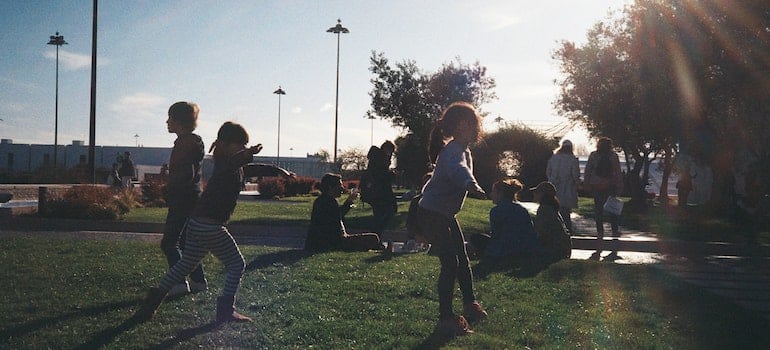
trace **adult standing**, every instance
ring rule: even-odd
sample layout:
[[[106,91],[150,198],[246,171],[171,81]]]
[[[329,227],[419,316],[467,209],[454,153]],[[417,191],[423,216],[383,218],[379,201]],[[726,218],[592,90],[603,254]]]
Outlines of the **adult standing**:
[[[368,166],[362,177],[361,184],[361,199],[372,206],[372,230],[381,235],[390,220],[395,216],[397,209],[397,204],[392,188],[392,183],[395,175],[390,168],[392,155],[395,149],[395,145],[390,141],[385,141],[381,147],[372,146],[367,154],[368,162]]]
[[[611,138],[603,137],[597,141],[597,150],[590,153],[585,171],[585,183],[592,192],[594,200],[594,213],[597,231],[597,238],[602,241],[604,232],[604,219],[610,222],[612,230],[612,235],[615,237],[619,236],[619,217],[612,214],[603,212],[603,207],[608,197],[618,195],[622,192],[623,186],[622,177],[618,155],[613,150],[613,144]]]
[[[571,210],[578,207],[578,186],[580,175],[579,162],[573,151],[573,145],[570,140],[566,139],[562,142],[561,146],[549,160],[547,164],[547,175],[548,181],[556,187],[556,196],[559,201],[559,211],[569,232],[573,232],[573,225],[571,219]]]
[[[180,249],[185,249],[186,233],[185,226],[200,197],[201,163],[204,156],[204,144],[200,136],[192,132],[196,129],[199,110],[198,105],[190,102],[176,102],[170,106],[166,123],[168,132],[177,135],[168,165],[167,188],[167,198],[168,210],[161,242],[161,249],[166,257],[169,267],[173,267],[182,257]],[[190,274],[190,282],[186,280],[172,288],[169,292],[170,296],[182,294],[189,292],[200,292],[208,289],[201,262]]]
[[[125,188],[130,188],[131,183],[132,179],[136,176],[135,171],[135,167],[129,151],[125,151],[121,161],[121,165],[120,167],[119,174],[122,180],[123,186]]]

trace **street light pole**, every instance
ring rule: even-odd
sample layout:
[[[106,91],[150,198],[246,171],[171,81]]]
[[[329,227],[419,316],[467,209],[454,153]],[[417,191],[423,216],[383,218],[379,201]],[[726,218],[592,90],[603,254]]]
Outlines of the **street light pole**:
[[[339,85],[339,58],[340,36],[341,33],[349,33],[349,30],[341,25],[341,19],[338,19],[336,26],[329,28],[326,32],[337,34],[337,49],[336,72],[336,81],[335,104],[335,115],[334,138],[334,156],[333,161],[336,165],[337,161],[337,151],[338,117],[338,107]]]
[[[374,145],[373,140],[373,122],[375,118],[375,116],[371,114],[370,114],[366,117],[370,120],[371,124],[370,138],[370,142],[372,146]]]
[[[273,93],[278,95],[278,126],[277,145],[277,149],[276,166],[281,166],[279,165],[280,157],[280,132],[281,110],[281,95],[285,95],[286,94],[284,90],[283,91],[281,87],[279,84],[279,88],[273,92]]]
[[[62,35],[61,35],[57,31],[56,34],[49,37],[50,41],[46,44],[56,46],[56,59],[55,100],[55,129],[54,152],[54,160],[53,164],[55,169],[57,166],[58,142],[58,84],[59,66],[58,62],[59,52],[59,47],[63,45],[67,44]]]
[[[139,135],[137,134],[134,135],[135,140],[135,144],[138,149],[138,141]]]

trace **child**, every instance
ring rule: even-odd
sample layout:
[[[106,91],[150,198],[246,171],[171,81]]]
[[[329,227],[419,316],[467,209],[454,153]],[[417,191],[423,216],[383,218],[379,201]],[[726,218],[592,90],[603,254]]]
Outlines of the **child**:
[[[472,333],[467,319],[474,321],[484,318],[487,314],[476,300],[473,289],[473,279],[463,234],[456,217],[468,192],[482,196],[486,194],[474,178],[472,170],[472,156],[468,146],[479,140],[481,135],[481,119],[472,105],[464,102],[454,102],[445,110],[431,132],[429,150],[431,161],[436,163],[432,176],[424,186],[419,204],[421,233],[432,245],[431,250],[437,254],[440,260],[441,268],[438,280],[439,308],[439,319],[436,331],[450,335],[462,335]],[[463,296],[464,316],[455,315],[452,306],[453,295],[456,279],[459,283]],[[445,144],[446,139],[452,140]]]
[[[242,166],[250,162],[255,154],[262,150],[262,144],[246,148],[249,138],[247,133],[241,125],[231,122],[225,122],[218,131],[217,139],[211,146],[215,163],[213,173],[186,226],[187,241],[180,260],[165,275],[157,288],[151,288],[146,299],[134,316],[139,322],[149,320],[162,302],[169,290],[176,284],[180,283],[200,262],[209,251],[224,264],[227,271],[225,285],[222,296],[217,299],[216,322],[251,322],[250,318],[239,313],[234,308],[235,296],[245,268],[245,262],[233,238],[225,226],[235,208],[238,195],[241,189],[243,178]]]
[[[168,210],[160,247],[165,255],[170,269],[181,259],[180,247],[184,249],[186,238],[184,227],[200,196],[201,162],[204,156],[204,145],[201,137],[193,133],[197,125],[199,109],[196,104],[187,102],[175,102],[168,110],[167,128],[169,132],[177,135],[170,157],[166,187]],[[202,263],[191,272],[189,285],[186,279],[169,291],[168,296],[171,297],[190,292],[200,292],[208,290]]]
[[[555,185],[545,181],[540,183],[534,188],[529,189],[534,193],[534,199],[539,205],[534,223],[538,239],[544,250],[545,259],[550,263],[571,257],[571,241],[569,232],[559,210],[560,203],[557,198]]]
[[[489,216],[491,231],[490,236],[479,234],[471,237],[472,244],[482,253],[484,262],[494,264],[508,261],[518,263],[526,263],[539,252],[539,246],[537,240],[537,235],[528,211],[515,199],[517,195],[524,187],[518,179],[507,179],[494,182],[490,196],[495,205],[490,211]]]
[[[343,220],[345,215],[358,197],[359,193],[351,193],[342,205],[338,204],[337,200],[343,192],[341,175],[328,173],[323,176],[320,183],[321,195],[314,201],[308,233],[304,248],[308,253],[316,253],[336,250],[353,251],[381,250],[382,246],[378,235],[374,233],[348,234],[345,230]]]

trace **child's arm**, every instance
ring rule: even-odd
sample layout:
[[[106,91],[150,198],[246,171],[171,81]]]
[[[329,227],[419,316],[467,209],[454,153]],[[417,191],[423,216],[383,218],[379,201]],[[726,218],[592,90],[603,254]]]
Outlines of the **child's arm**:
[[[232,155],[229,159],[230,166],[234,168],[239,168],[249,163],[253,160],[253,155],[259,153],[262,149],[262,144],[258,144],[256,145],[239,151]]]

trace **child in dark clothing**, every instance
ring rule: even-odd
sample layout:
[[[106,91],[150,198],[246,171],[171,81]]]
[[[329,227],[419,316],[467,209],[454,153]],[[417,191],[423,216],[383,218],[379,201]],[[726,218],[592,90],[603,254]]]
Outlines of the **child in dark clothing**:
[[[382,249],[379,237],[376,233],[347,234],[343,221],[344,216],[350,209],[353,203],[358,197],[358,193],[352,193],[341,206],[336,200],[343,192],[341,175],[335,174],[325,174],[322,178],[320,185],[321,195],[314,202],[311,217],[311,221],[305,245],[305,250],[311,253],[315,253],[335,250],[352,251],[365,251]]]
[[[239,313],[234,309],[235,297],[245,266],[245,262],[233,238],[225,226],[234,210],[243,179],[242,166],[250,162],[255,154],[262,150],[262,144],[246,148],[249,136],[241,125],[226,121],[219,130],[217,139],[211,146],[215,163],[213,173],[200,199],[196,205],[186,227],[187,241],[181,260],[172,267],[161,280],[159,286],[150,290],[146,299],[134,316],[137,321],[145,321],[151,318],[171,288],[182,281],[200,262],[209,251],[224,264],[227,271],[225,285],[222,296],[217,299],[216,322],[250,322],[250,318]]]
[[[201,137],[193,133],[197,125],[199,108],[196,104],[188,102],[176,102],[170,106],[168,111],[167,128],[169,133],[173,133],[177,135],[170,157],[166,187],[168,210],[160,246],[168,262],[169,268],[176,264],[181,258],[180,248],[184,249],[186,238],[184,227],[200,196],[201,162],[204,156],[204,145]],[[202,264],[199,264],[190,275],[189,284],[185,279],[169,291],[169,296],[174,296],[191,292],[199,292],[208,290]]]

